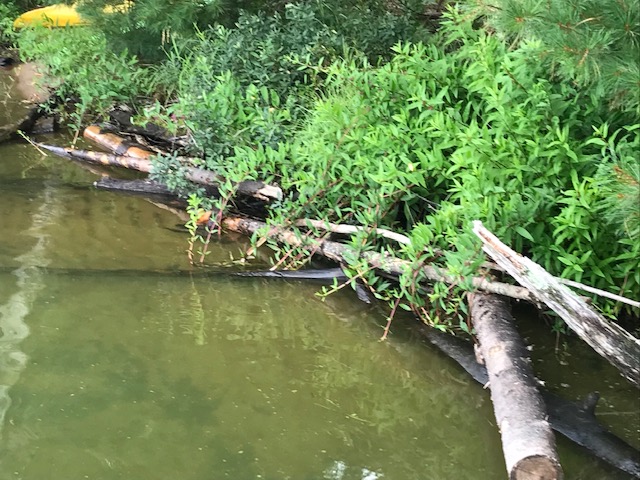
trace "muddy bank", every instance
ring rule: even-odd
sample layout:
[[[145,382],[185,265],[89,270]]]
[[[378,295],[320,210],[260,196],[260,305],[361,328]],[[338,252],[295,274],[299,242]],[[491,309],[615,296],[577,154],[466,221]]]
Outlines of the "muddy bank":
[[[0,142],[12,138],[18,130],[31,132],[35,127],[38,120],[43,114],[39,106],[44,103],[48,102],[51,96],[50,89],[44,84],[42,67],[35,63],[22,63],[10,60],[16,57],[9,56],[7,61],[3,62],[4,66],[0,68]]]

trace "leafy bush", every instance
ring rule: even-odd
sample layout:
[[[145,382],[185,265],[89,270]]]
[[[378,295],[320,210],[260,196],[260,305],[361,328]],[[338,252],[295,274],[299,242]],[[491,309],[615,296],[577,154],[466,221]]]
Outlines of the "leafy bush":
[[[79,5],[79,11],[99,30],[105,35],[110,49],[116,52],[128,51],[143,58],[147,61],[160,61],[165,58],[163,48],[170,39],[178,39],[193,38],[196,28],[204,29],[218,22],[232,24],[240,10],[262,2],[249,1],[209,0],[198,2],[187,0],[139,0],[127,3],[125,8],[111,8],[124,3],[118,0],[86,0]]]
[[[18,15],[18,7],[12,2],[8,2],[0,4],[0,46],[7,45],[11,43],[13,35],[13,21]]]
[[[273,211],[271,222],[281,224],[302,216],[346,223],[391,227],[409,233],[414,245],[403,250],[370,237],[357,239],[359,248],[384,248],[419,262],[427,260],[441,261],[462,278],[471,274],[480,260],[478,244],[470,230],[473,219],[479,219],[515,249],[530,255],[555,274],[635,297],[640,296],[638,243],[600,214],[609,191],[599,187],[608,165],[613,169],[620,159],[637,166],[639,127],[633,126],[610,134],[599,98],[574,84],[550,80],[543,65],[532,66],[529,59],[540,55],[544,48],[538,41],[526,42],[513,50],[500,39],[454,16],[443,24],[442,45],[405,44],[395,48],[395,57],[385,66],[373,67],[365,60],[338,61],[328,66],[307,64],[307,71],[324,78],[325,98],[317,102],[303,127],[281,143],[236,144],[230,157],[220,164],[228,175],[250,171],[254,177],[271,178],[276,172],[284,188],[294,193]],[[436,309],[431,321],[446,313],[462,311],[443,300],[455,292],[438,286],[431,294],[416,287],[415,276],[406,278],[396,295],[404,298],[405,306],[423,314],[426,297]]]

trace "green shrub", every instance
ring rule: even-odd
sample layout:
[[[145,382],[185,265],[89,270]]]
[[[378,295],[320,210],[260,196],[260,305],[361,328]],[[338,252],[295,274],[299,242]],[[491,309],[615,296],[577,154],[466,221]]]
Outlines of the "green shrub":
[[[338,61],[328,66],[308,64],[307,69],[324,78],[325,97],[317,102],[302,129],[279,145],[238,144],[223,165],[230,176],[251,166],[252,177],[272,178],[275,172],[284,188],[294,193],[272,212],[272,223],[285,224],[294,218],[309,217],[339,222],[389,227],[409,233],[415,245],[403,250],[370,237],[357,239],[359,248],[383,248],[417,261],[440,261],[462,278],[471,274],[480,260],[478,243],[471,231],[471,220],[480,219],[508,244],[544,265],[551,273],[635,297],[640,296],[638,243],[600,214],[608,192],[598,188],[606,165],[624,159],[631,164],[638,164],[638,127],[630,127],[621,132],[608,133],[606,112],[588,89],[550,79],[544,65],[532,66],[530,59],[540,55],[544,47],[538,42],[525,42],[513,49],[499,38],[454,17],[444,23],[442,45],[398,45],[395,57],[386,65],[374,68],[364,60]],[[443,300],[456,292],[438,287],[430,293],[416,288],[414,277],[404,279],[399,294],[408,307],[421,314],[427,296],[435,309],[430,321],[463,310]]]
[[[12,43],[13,33],[13,21],[18,15],[19,10],[13,2],[8,2],[0,4],[0,46],[8,46]]]

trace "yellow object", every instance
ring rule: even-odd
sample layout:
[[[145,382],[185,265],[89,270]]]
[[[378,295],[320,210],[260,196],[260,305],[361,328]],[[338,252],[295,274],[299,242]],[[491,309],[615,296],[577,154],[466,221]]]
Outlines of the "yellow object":
[[[29,26],[61,27],[87,25],[89,23],[79,15],[74,5],[55,4],[53,5],[29,11],[19,16],[13,23],[15,29],[21,28]],[[132,0],[125,0],[121,5],[109,5],[104,8],[103,12],[108,14],[115,13],[125,13],[132,7]]]
[[[88,22],[82,18],[76,10],[74,6],[70,6],[62,4],[58,4],[32,10],[21,15],[14,21],[14,28],[19,28],[38,25],[48,27],[64,27],[71,26],[86,25]]]

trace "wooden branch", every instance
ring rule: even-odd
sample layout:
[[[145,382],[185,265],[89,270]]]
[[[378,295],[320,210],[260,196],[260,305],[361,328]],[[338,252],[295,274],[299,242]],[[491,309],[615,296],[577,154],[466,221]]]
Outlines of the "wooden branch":
[[[555,277],[559,282],[565,285],[588,292],[592,293],[596,295],[611,299],[616,301],[622,303],[632,306],[636,308],[640,308],[640,302],[629,299],[628,298],[599,289],[577,282],[571,280]]]
[[[489,382],[495,415],[501,435],[506,466],[510,479],[534,478],[551,480],[562,479],[563,475],[556,450],[554,435],[548,421],[544,401],[538,391],[528,352],[514,327],[509,304],[505,298],[496,295],[478,293],[469,295],[470,313],[489,377]]]
[[[333,233],[351,235],[362,231],[371,232],[382,237],[389,239],[401,244],[408,245],[412,243],[408,236],[391,231],[387,229],[379,228],[370,228],[370,227],[339,224],[328,222],[321,220],[303,219],[299,219],[294,222],[295,227],[311,227],[320,230],[328,231]]]
[[[621,374],[637,387],[640,387],[640,341],[617,324],[607,320],[565,286],[536,263],[512,250],[504,244],[494,235],[484,227],[480,221],[475,221],[473,231],[482,241],[484,251],[490,256],[523,286],[558,314],[575,333],[619,370]]]
[[[128,168],[151,174],[153,168],[151,160],[147,158],[141,158],[68,148],[36,143],[40,147],[62,157],[85,161],[98,164]],[[279,187],[270,185],[257,181],[248,180],[237,183],[237,192],[242,195],[251,196],[267,202],[282,199],[282,191]],[[215,186],[224,180],[220,176],[211,171],[185,166],[184,170],[185,178],[190,181],[199,184],[211,186]]]
[[[372,267],[397,277],[414,268],[411,262],[395,258],[375,252],[364,252],[359,255],[358,251],[344,244],[327,240],[303,239],[293,231],[279,228],[269,228],[264,222],[240,217],[226,217],[222,222],[224,227],[230,230],[250,235],[262,230],[265,235],[278,241],[292,246],[313,248],[319,254],[338,263],[345,263],[346,259],[359,257],[365,259]],[[517,286],[491,281],[478,277],[473,277],[472,282],[475,287],[481,290],[535,303],[536,299],[528,290]],[[458,284],[460,280],[430,265],[418,267],[429,281],[440,281],[450,284]]]
[[[310,227],[335,233],[348,235],[363,231],[367,231],[396,242],[403,245],[411,245],[411,239],[407,236],[387,229],[379,228],[372,228],[359,225],[350,225],[338,224],[321,220],[303,219],[298,219],[293,224],[298,227]],[[583,284],[569,280],[556,277],[559,282],[565,285],[585,291],[639,308],[640,308],[640,302]],[[485,262],[482,267],[488,270],[493,270],[505,273],[503,268],[498,265],[493,263]]]

